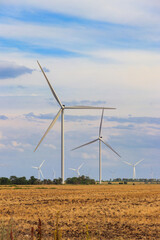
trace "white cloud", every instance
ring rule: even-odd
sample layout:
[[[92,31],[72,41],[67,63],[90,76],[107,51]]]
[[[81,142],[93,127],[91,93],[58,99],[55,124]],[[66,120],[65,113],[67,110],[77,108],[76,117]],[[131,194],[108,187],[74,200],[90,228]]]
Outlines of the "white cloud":
[[[15,147],[21,146],[21,143],[17,143],[16,141],[12,141],[12,145]]]
[[[24,144],[19,142],[19,143],[16,141],[12,141],[11,144],[12,146],[18,149],[20,149],[21,152],[23,149],[23,148],[27,148],[32,146],[29,144]]]
[[[2,144],[0,144],[0,149],[5,149],[6,147],[6,145]]]
[[[15,150],[19,151],[20,152],[24,152],[24,149],[22,148],[16,148]]]
[[[102,161],[102,168],[105,167],[114,167],[118,165],[118,163],[114,161],[111,160],[113,159],[107,159],[107,160],[103,158]],[[119,162],[119,164],[120,164],[120,163]],[[112,173],[112,175],[113,175],[113,174]]]
[[[27,0],[29,1],[14,0],[14,2],[11,0],[5,1],[1,0],[1,3],[15,6],[19,7],[30,8],[45,9],[54,12],[90,19],[111,22],[116,23],[136,25],[143,25],[147,26],[152,24],[157,25],[160,21],[159,8],[160,10],[160,4],[158,0],[140,0],[142,1],[136,0],[120,0],[122,1],[116,0],[98,0],[100,1],[92,0],[67,0],[69,1],[63,0],[53,0],[55,1],[46,0],[45,2],[41,0]]]
[[[18,146],[21,146],[15,142],[10,143],[12,144],[0,144],[0,150],[4,150],[2,151],[6,150],[10,150],[15,151],[15,150],[19,152],[24,152],[24,149]]]
[[[55,150],[56,150],[56,146],[52,144],[44,144],[45,147],[51,148]]]
[[[147,50],[123,49],[107,49],[103,48],[103,50],[91,51],[93,52],[88,52],[88,54],[94,57],[105,59],[113,59],[115,63],[115,65],[120,64],[124,64],[128,66],[130,65],[139,66],[159,66],[160,62],[160,53],[158,52],[151,51]],[[113,63],[110,63],[110,65],[113,65]]]
[[[42,46],[49,49],[50,47],[51,49],[54,45],[54,48],[58,47],[63,49],[66,50],[71,50],[76,51],[75,45],[78,46],[77,44],[81,44],[87,41],[87,37],[88,38],[95,32],[92,28],[92,30],[88,30],[84,27],[82,28],[79,26],[72,26],[72,25],[67,27],[59,26],[46,26],[48,25],[43,26],[40,24],[32,24],[34,23],[29,24],[21,22],[15,22],[11,21],[13,22],[7,24],[1,23],[0,26],[0,37],[9,38],[20,40],[22,40],[25,42],[32,44],[34,39],[35,42],[36,40],[36,46]],[[81,37],[85,35],[85,38]],[[25,27],[25,32],[24,30]]]
[[[96,159],[97,158],[96,154],[94,154],[82,153],[82,157],[85,159]]]
[[[117,160],[121,160],[120,159],[113,151],[103,144],[102,145],[102,158],[104,159],[108,159],[108,160],[113,162],[115,165],[115,163]],[[112,143],[112,148],[116,151],[118,152],[117,148],[116,150],[115,148]],[[110,142],[109,144],[111,145]]]
[[[4,138],[3,137],[3,135],[1,131],[0,133],[0,139]]]

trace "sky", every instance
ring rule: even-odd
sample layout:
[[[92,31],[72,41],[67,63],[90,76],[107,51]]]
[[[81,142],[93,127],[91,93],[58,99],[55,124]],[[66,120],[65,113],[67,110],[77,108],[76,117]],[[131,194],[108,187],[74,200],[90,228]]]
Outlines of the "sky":
[[[123,162],[136,163],[141,159],[145,159],[136,167],[136,178],[160,178],[160,78],[160,0],[101,0],[97,1],[93,0],[55,0],[51,1],[33,0],[24,1],[16,0],[0,0],[0,138],[0,177],[21,176],[33,176],[37,177],[39,173],[31,166],[39,166],[44,159],[42,170],[44,177],[52,179],[55,171],[56,178],[60,177],[61,159],[61,150],[60,141],[61,133],[60,118],[58,120],[39,147],[35,153],[34,150],[49,125],[59,110],[59,106],[51,92],[43,75],[37,63],[37,59],[43,68],[51,84],[62,103],[68,106],[77,105],[86,105],[108,107],[115,107],[117,110],[105,110],[102,128],[103,139],[115,149],[122,157],[120,158],[104,145],[102,145],[102,179],[119,178],[132,178],[133,168]],[[65,178],[76,176],[76,173],[68,168],[75,168],[84,163],[79,172],[92,178],[98,179],[98,142],[72,152],[71,149],[93,140],[98,137],[101,114],[101,110],[65,110]]]

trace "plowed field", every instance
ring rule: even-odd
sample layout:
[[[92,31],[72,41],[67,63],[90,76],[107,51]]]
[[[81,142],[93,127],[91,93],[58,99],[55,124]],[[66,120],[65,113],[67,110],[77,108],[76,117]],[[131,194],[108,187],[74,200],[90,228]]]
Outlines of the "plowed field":
[[[79,186],[28,186],[14,187],[0,186],[0,203],[1,225],[1,235],[6,235],[12,227],[14,239],[31,239],[31,227],[33,227],[35,232],[35,239],[36,239],[38,219],[41,219],[42,227],[41,225],[42,239],[54,239],[54,234],[56,226],[56,216],[59,215],[58,220],[58,227],[61,231],[62,239],[118,239],[156,239],[156,240],[160,239],[160,185],[111,185]]]

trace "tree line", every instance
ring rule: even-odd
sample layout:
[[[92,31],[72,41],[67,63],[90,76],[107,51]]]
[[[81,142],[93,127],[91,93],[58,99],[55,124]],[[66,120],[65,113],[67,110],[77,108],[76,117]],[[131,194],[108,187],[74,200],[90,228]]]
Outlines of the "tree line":
[[[129,178],[116,178],[112,180],[110,179],[109,183],[110,182],[138,182],[151,183],[155,183],[153,182],[157,183],[160,183],[160,179],[150,178],[152,179],[142,178],[137,179]]]
[[[62,179],[60,178],[55,179],[51,180],[52,179],[46,179],[40,180],[32,176],[28,179],[25,178],[27,177],[20,177],[12,176],[9,178],[5,177],[1,177],[0,180],[0,185],[39,185],[44,184],[48,185],[53,184],[57,185],[62,184]],[[110,179],[109,181],[105,181],[109,184],[113,183],[114,182],[120,183],[137,182],[144,182],[145,184],[150,183],[155,183],[160,184],[160,179],[153,179],[155,178],[150,179],[142,178],[138,179],[126,178],[116,178],[114,179]],[[68,178],[65,181],[66,184],[96,184],[96,182],[95,180],[90,178],[87,176],[81,175],[83,176]],[[105,182],[104,180],[103,182]]]
[[[26,179],[26,177],[22,177],[10,176],[10,178],[5,177],[1,177],[0,180],[0,185],[38,185],[45,184],[50,185],[48,184],[53,184],[57,185],[62,184],[62,179],[60,178],[51,180],[49,179],[45,179],[41,180],[36,178],[33,176],[30,177],[30,179]],[[77,177],[67,178],[65,182],[67,184],[94,184],[96,183],[94,179],[91,179],[87,176],[81,175],[83,176]]]

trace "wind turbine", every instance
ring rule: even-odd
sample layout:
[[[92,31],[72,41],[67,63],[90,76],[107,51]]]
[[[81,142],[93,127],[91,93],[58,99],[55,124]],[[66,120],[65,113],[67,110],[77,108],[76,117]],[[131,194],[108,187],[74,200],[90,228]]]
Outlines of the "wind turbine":
[[[99,141],[99,182],[101,185],[101,142],[102,142],[115,153],[120,157],[121,157],[109,144],[104,141],[101,135],[102,125],[104,110],[104,109],[103,107],[102,114],[100,123],[99,132],[99,137],[96,139],[80,146],[73,149],[72,150],[72,151],[82,147],[93,143],[97,141]]]
[[[68,169],[75,171],[77,174],[79,178],[80,176],[80,172],[79,171],[84,164],[83,162],[77,169],[71,168]]]
[[[41,168],[43,164],[45,161],[45,159],[40,165],[39,167],[31,167],[37,169],[38,171],[38,178],[40,181],[40,175],[41,175],[43,179],[44,179],[44,178]]]
[[[56,172],[57,171],[53,170],[53,179],[57,178],[56,177]]]
[[[51,129],[57,120],[61,113],[61,172],[62,184],[64,184],[64,110],[66,109],[104,109],[101,107],[87,106],[68,106],[62,105],[62,104],[53,88],[50,83],[46,75],[39,62],[37,61],[38,64],[46,80],[53,95],[58,103],[60,107],[60,108],[57,114],[51,123],[43,136],[37,146],[34,151],[35,152],[45,137]],[[106,107],[108,108],[103,108],[106,109],[114,109],[116,108],[112,108]]]
[[[141,159],[141,160],[134,164],[132,164],[126,161],[123,161],[124,163],[129,165],[133,167],[133,181],[135,179],[136,175],[135,166],[137,165],[145,159]]]

